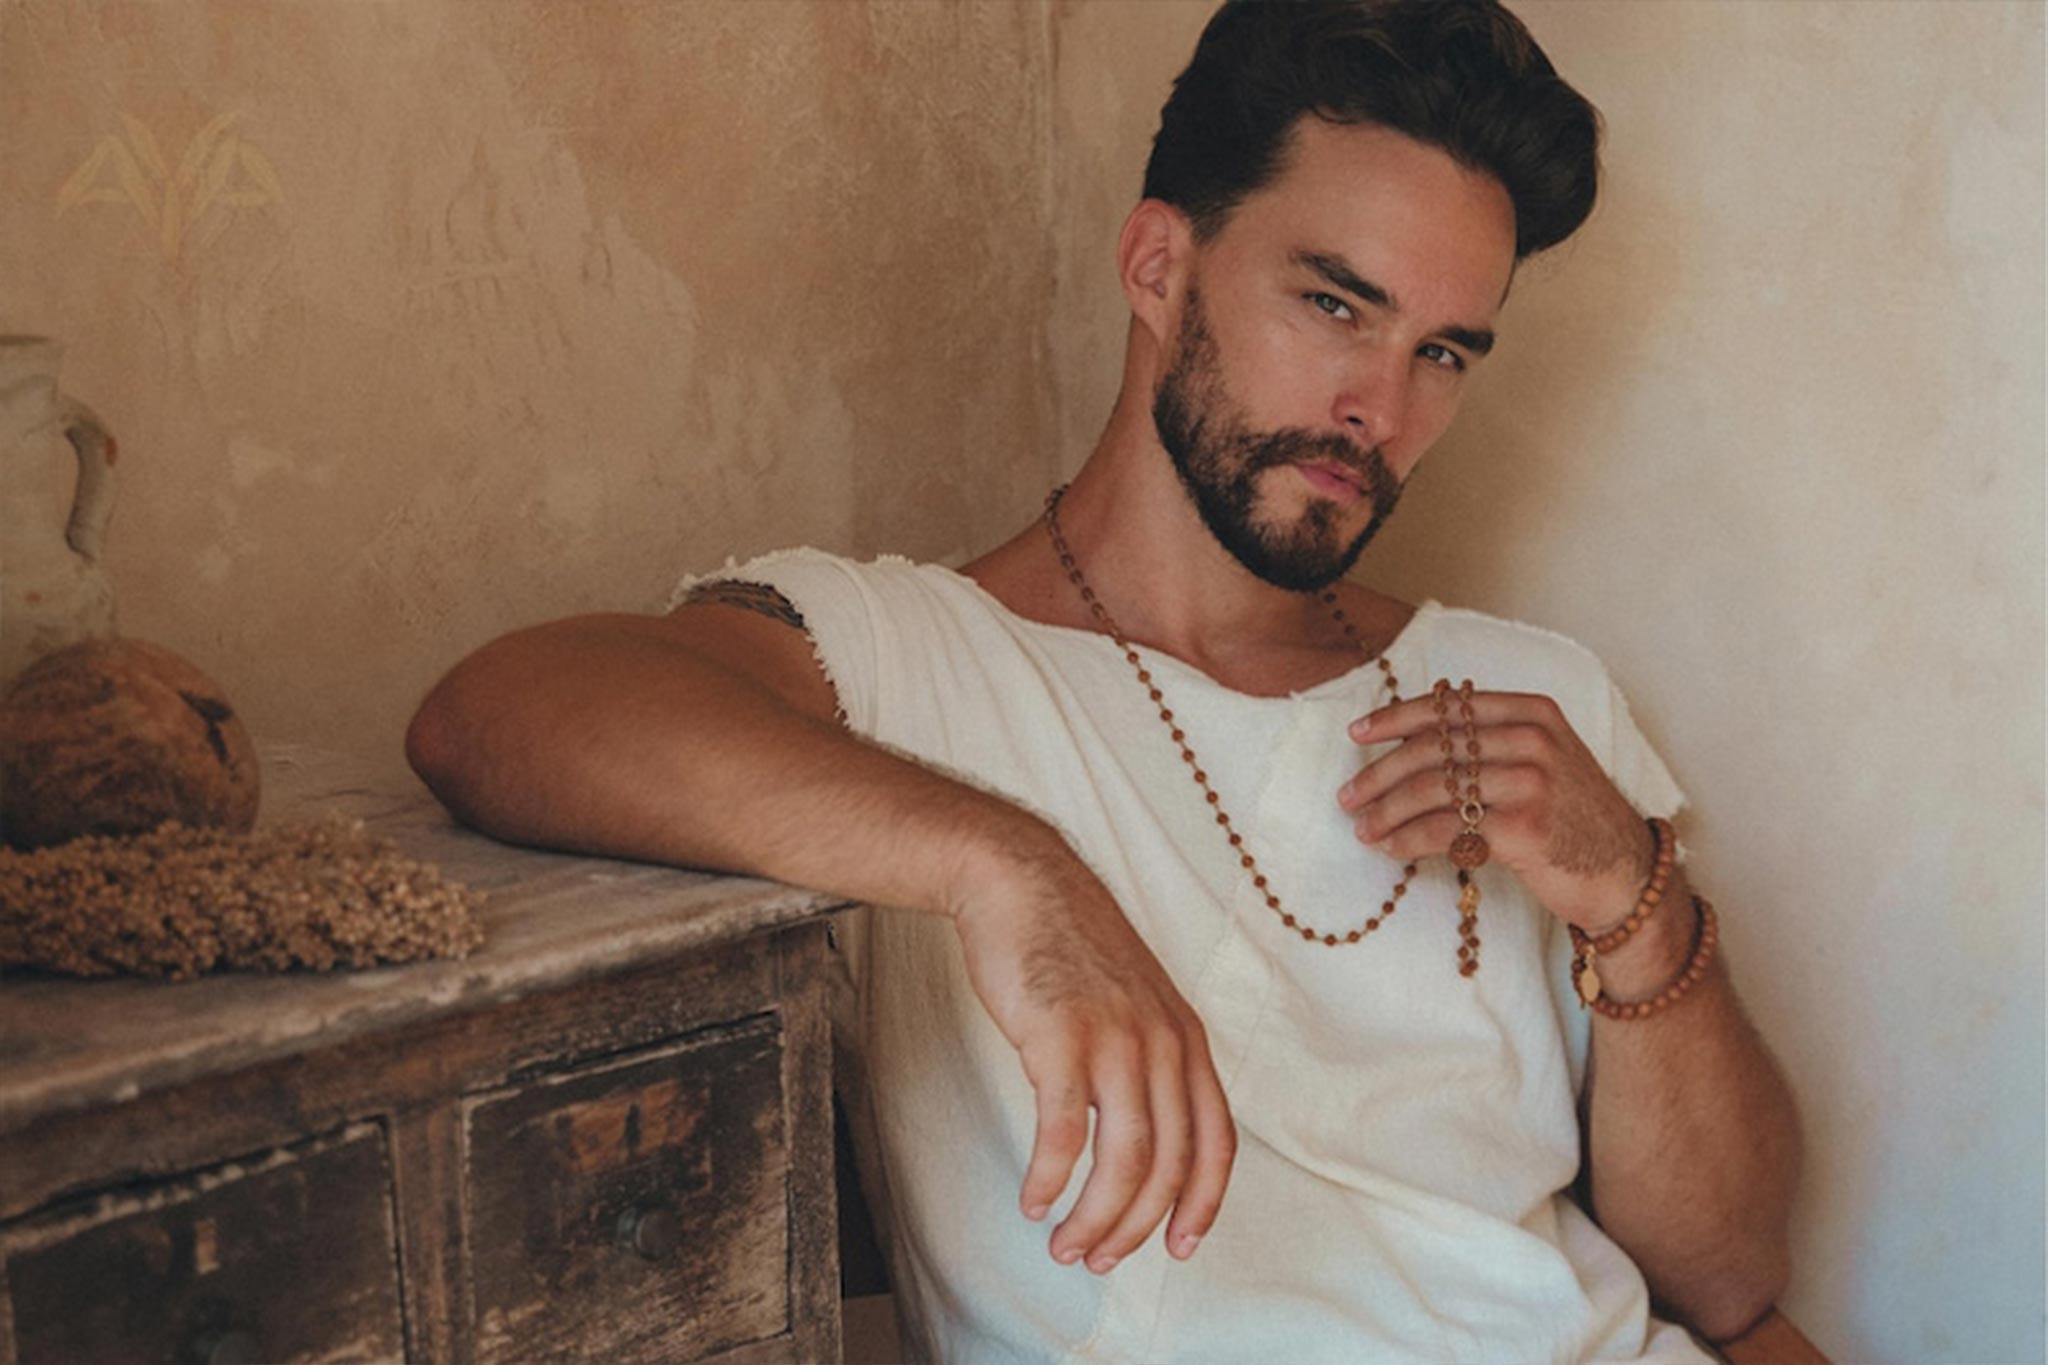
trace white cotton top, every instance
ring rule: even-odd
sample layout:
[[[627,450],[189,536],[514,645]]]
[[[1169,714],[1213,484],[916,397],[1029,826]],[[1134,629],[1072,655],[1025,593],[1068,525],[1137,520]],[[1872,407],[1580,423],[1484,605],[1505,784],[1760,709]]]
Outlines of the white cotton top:
[[[1566,1194],[1580,1163],[1579,1093],[1589,1028],[1570,987],[1568,934],[1502,867],[1479,869],[1481,970],[1459,977],[1455,874],[1444,859],[1424,860],[1396,914],[1358,944],[1329,948],[1286,929],[1251,885],[1130,665],[1107,636],[1022,619],[962,574],[894,558],[864,564],[797,549],[715,574],[775,586],[801,611],[853,731],[1011,798],[1053,822],[1105,883],[1204,1024],[1240,1137],[1234,1172],[1215,1226],[1190,1262],[1172,1260],[1158,1231],[1106,1276],[1051,1261],[1046,1242],[1085,1184],[1087,1156],[1042,1225],[1017,1211],[1035,1131],[1035,1099],[1016,1055],[972,992],[952,922],[935,914],[880,910],[849,945],[859,989],[860,1048],[882,1180],[885,1230],[907,1346],[922,1358],[951,1362],[1537,1362],[1710,1360],[1681,1328],[1652,1319],[1641,1274]],[[1371,663],[1294,695],[1265,699],[1231,691],[1191,666],[1153,651],[1146,661],[1235,823],[1290,913],[1341,934],[1375,913],[1401,875],[1399,863],[1357,842],[1335,791],[1385,747],[1353,744],[1346,725],[1388,699],[1379,668]],[[1421,695],[1436,678],[1554,696],[1582,740],[1642,814],[1672,816],[1685,800],[1595,656],[1560,635],[1429,601],[1386,651],[1405,696]]]

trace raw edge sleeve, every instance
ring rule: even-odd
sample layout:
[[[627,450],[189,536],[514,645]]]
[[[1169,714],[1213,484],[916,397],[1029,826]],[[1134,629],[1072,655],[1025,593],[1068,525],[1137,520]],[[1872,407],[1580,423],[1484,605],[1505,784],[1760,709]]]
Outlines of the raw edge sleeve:
[[[1605,765],[1611,779],[1644,817],[1674,818],[1688,802],[1663,761],[1635,723],[1624,695],[1610,678],[1608,682],[1611,739]]]
[[[875,729],[877,650],[871,604],[850,561],[807,547],[773,552],[742,563],[730,561],[719,571],[686,575],[669,597],[669,611],[680,605],[692,590],[703,583],[725,581],[763,584],[780,592],[801,614],[817,665],[836,695],[849,727],[857,734],[871,736]]]

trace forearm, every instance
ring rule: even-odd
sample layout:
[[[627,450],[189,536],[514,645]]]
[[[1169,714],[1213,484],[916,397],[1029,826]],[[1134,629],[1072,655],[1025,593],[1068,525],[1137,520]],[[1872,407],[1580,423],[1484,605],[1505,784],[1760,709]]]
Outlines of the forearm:
[[[1607,1232],[1636,1260],[1657,1297],[1708,1336],[1721,1339],[1743,1329],[1781,1294],[1789,1268],[1788,1215],[1801,1161],[1798,1122],[1789,1086],[1743,1012],[1723,962],[1718,960],[1684,997],[1648,1018],[1628,1022],[1593,1016],[1588,1141],[1593,1212]],[[1682,873],[1674,873],[1663,907],[1630,943],[1599,960],[1604,994],[1619,1001],[1651,997],[1683,972],[1692,949],[1695,922]]]
[[[1009,803],[864,742],[828,721],[805,715],[748,679],[672,643],[646,618],[603,616],[564,621],[507,636],[464,660],[426,699],[408,734],[408,756],[429,786],[463,822],[509,841],[765,876],[862,900],[942,912],[952,910],[968,865],[997,848],[1061,846],[1054,831]]]

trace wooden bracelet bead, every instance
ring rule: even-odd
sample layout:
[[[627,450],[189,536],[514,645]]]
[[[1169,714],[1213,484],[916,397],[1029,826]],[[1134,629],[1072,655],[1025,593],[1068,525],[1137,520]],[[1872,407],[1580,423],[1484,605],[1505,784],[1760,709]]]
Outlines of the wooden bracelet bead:
[[[1583,954],[1589,946],[1594,953],[1608,953],[1626,943],[1661,902],[1667,889],[1675,857],[1676,845],[1675,833],[1668,820],[1653,816],[1647,821],[1656,842],[1652,873],[1636,905],[1619,926],[1596,937],[1587,934],[1576,926],[1570,926],[1574,946]]]
[[[1637,1021],[1651,1016],[1669,1007],[1685,995],[1705,976],[1714,956],[1718,942],[1717,920],[1711,903],[1695,893],[1691,902],[1698,916],[1693,952],[1686,966],[1675,979],[1654,996],[1639,1001],[1619,1002],[1596,996],[1587,1002],[1596,1012],[1608,1018],[1624,1021]]]

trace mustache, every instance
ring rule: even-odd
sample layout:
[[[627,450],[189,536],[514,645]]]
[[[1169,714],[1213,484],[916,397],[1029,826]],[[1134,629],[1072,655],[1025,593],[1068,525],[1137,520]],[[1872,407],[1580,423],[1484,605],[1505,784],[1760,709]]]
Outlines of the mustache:
[[[1270,467],[1308,462],[1334,463],[1355,474],[1362,487],[1380,496],[1399,490],[1377,447],[1360,456],[1355,444],[1341,435],[1316,433],[1302,428],[1285,428],[1242,438],[1240,451],[1246,476]]]

